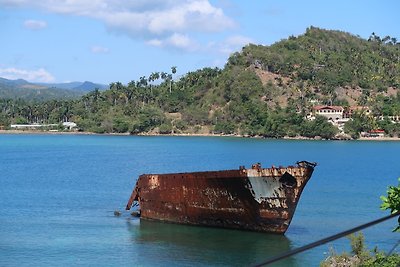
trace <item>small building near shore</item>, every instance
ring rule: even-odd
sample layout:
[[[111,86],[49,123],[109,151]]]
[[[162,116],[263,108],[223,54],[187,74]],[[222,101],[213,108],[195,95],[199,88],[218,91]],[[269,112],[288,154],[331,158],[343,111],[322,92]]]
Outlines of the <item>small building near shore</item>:
[[[10,125],[11,129],[24,130],[35,130],[44,129],[55,128],[59,126],[59,124],[12,124]]]
[[[77,124],[73,122],[63,122],[62,125],[63,125],[65,129],[72,130],[76,128],[77,126]]]
[[[380,138],[384,137],[385,135],[385,131],[381,129],[375,129],[373,130],[372,130],[368,132],[362,132],[361,135],[363,137]]]

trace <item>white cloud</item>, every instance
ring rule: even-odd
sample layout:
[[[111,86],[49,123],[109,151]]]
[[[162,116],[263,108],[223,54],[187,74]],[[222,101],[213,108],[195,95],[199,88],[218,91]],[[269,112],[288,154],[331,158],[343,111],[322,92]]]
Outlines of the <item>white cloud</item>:
[[[109,51],[109,49],[105,47],[94,45],[96,46],[92,46],[91,49],[92,53],[99,54],[108,53]]]
[[[174,46],[187,49],[191,47],[192,43],[192,41],[185,35],[175,33],[169,38],[168,38],[167,42],[173,46]]]
[[[43,68],[41,68],[34,70],[26,70],[14,68],[0,68],[0,77],[2,77],[8,79],[23,79],[32,82],[53,82],[55,79],[50,73]]]
[[[39,30],[47,27],[47,23],[45,21],[35,20],[25,20],[23,24],[25,28],[32,30]]]
[[[161,47],[169,47],[182,50],[189,51],[198,51],[199,47],[197,43],[186,35],[175,33],[170,36],[166,38],[162,39],[153,39],[147,42],[147,44],[154,46]]]
[[[232,36],[226,39],[226,43],[229,45],[234,46],[243,46],[248,44],[254,41],[250,38],[245,36],[238,35],[234,35],[236,36]]]
[[[35,1],[25,0],[0,0],[0,4],[24,8],[28,6],[51,12],[79,16],[83,16],[97,19],[103,22],[109,30],[126,34],[133,38],[138,38],[146,40],[150,44],[159,39],[169,40],[169,46],[176,44],[176,48],[186,48],[188,43],[184,39],[193,33],[218,32],[226,30],[235,26],[234,21],[225,15],[222,9],[215,7],[207,0],[138,0],[134,1],[116,0],[64,0],[60,1],[48,0]]]
[[[236,51],[240,51],[242,47],[250,43],[254,43],[254,41],[250,38],[243,36],[239,35],[235,35],[227,38],[221,42],[217,43],[214,42],[209,44],[207,48],[210,51],[216,51],[220,53],[228,55]]]
[[[193,52],[197,51],[216,53],[226,55],[228,55],[236,51],[240,51],[242,47],[250,43],[254,43],[253,39],[243,36],[239,35],[231,36],[220,42],[211,42],[207,45],[203,46],[198,43],[194,40],[190,38],[186,35],[174,33],[172,35],[162,39],[161,38],[157,38],[147,41],[147,44],[158,47],[168,47],[188,51]]]
[[[163,41],[158,39],[152,39],[146,42],[149,46],[150,45],[160,47],[164,46],[163,45]]]
[[[252,39],[244,36],[236,35],[237,36],[232,36],[226,39],[222,45],[221,50],[221,52],[227,53],[229,54],[235,51],[239,50],[244,46],[248,44],[253,42]]]
[[[92,16],[105,22],[106,26],[112,31],[124,32],[134,38],[140,37],[145,39],[162,38],[175,34],[188,34],[192,32],[216,32],[225,30],[234,26],[234,22],[224,14],[222,10],[214,7],[207,0],[178,0],[162,5],[159,9],[150,8],[146,10],[136,7],[138,9],[118,9],[111,12],[100,12]],[[151,2],[159,2],[157,1],[148,1]]]

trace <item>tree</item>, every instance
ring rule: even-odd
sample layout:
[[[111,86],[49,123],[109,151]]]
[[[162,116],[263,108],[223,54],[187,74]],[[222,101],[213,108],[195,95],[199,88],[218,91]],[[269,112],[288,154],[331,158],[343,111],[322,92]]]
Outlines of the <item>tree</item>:
[[[10,124],[10,120],[5,114],[1,113],[0,114],[0,128],[3,127],[8,127]]]
[[[221,121],[216,123],[214,129],[214,133],[221,134],[231,134],[235,133],[235,125],[231,122],[227,122]]]
[[[316,119],[312,121],[307,121],[302,125],[301,132],[303,136],[308,137],[312,137],[319,136],[325,139],[331,139],[337,134],[338,130],[337,128],[333,126],[330,122],[328,122],[326,118],[322,116],[316,116]]]
[[[345,123],[344,130],[345,133],[349,134],[353,137],[352,138],[356,139],[358,138],[360,133],[363,132],[368,132],[373,129],[376,128],[376,124],[375,119],[368,115],[363,111],[359,111],[361,112],[354,112],[352,116],[351,120]]]
[[[133,125],[132,132],[133,133],[135,134],[149,131],[159,126],[164,122],[165,118],[164,114],[158,109],[157,108],[148,106],[141,109]]]
[[[164,123],[159,126],[159,133],[162,134],[168,134],[172,133],[173,129],[173,127],[171,123],[169,122],[165,123]]]
[[[168,82],[169,80],[169,92],[171,95],[172,91],[172,74],[168,74],[167,77]]]
[[[169,91],[171,94],[172,90],[172,84],[173,74],[177,73],[176,72],[177,67],[176,66],[172,66],[171,69],[171,74],[168,75],[169,85]]]
[[[129,123],[126,119],[119,117],[118,117],[113,120],[113,131],[119,133],[124,133],[128,132],[129,128]]]

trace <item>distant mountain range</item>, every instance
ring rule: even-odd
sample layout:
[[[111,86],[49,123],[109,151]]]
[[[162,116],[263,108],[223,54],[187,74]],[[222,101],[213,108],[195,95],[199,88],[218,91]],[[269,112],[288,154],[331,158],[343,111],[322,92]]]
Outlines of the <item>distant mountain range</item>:
[[[92,91],[96,89],[103,90],[108,89],[108,85],[101,84],[97,84],[89,81],[84,81],[86,82],[79,82],[59,83],[37,83],[37,85],[44,86],[48,88],[57,88],[70,90],[87,92]]]
[[[29,100],[44,100],[42,101],[53,99],[70,99],[77,98],[87,93],[96,89],[105,90],[110,86],[102,84],[97,84],[89,81],[81,82],[57,83],[32,83],[22,79],[12,80],[6,79],[0,77],[0,98],[20,99]]]

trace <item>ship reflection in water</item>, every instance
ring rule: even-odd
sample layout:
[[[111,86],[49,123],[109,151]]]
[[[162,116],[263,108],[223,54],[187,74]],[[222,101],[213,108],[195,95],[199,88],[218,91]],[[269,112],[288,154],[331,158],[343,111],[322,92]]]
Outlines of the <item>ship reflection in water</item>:
[[[145,266],[246,266],[253,265],[266,259],[281,253],[287,251],[291,248],[291,243],[289,239],[282,235],[260,233],[226,229],[219,229],[207,227],[199,227],[158,222],[135,219],[128,219],[126,223],[131,234],[134,252],[140,260],[140,265]],[[298,266],[294,259],[286,259],[273,266]]]

